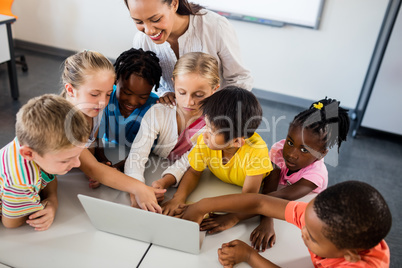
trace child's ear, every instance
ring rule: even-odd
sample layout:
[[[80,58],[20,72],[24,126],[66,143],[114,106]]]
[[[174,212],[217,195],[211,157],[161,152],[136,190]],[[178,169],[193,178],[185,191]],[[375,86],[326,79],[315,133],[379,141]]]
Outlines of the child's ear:
[[[350,250],[346,250],[344,256],[345,260],[347,260],[349,262],[353,263],[357,262],[362,259],[361,258],[360,255],[359,255],[357,250],[351,249]]]
[[[22,145],[19,150],[19,152],[24,159],[25,157],[25,159],[30,161],[33,160],[34,156],[34,154],[35,152],[29,147],[25,145]]]
[[[239,148],[243,146],[245,144],[245,140],[244,137],[239,137],[234,139],[233,138],[232,146],[235,147]]]
[[[65,85],[65,89],[68,96],[70,97],[74,97],[75,93],[74,94],[74,89],[70,83],[66,83]]]
[[[219,84],[212,90],[213,92],[214,93],[220,88],[220,84]]]

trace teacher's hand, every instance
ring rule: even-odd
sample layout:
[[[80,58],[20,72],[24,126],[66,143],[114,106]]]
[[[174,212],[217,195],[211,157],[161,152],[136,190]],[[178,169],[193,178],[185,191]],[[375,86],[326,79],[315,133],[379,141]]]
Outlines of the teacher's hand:
[[[166,93],[162,96],[161,96],[157,102],[158,103],[164,104],[167,105],[171,105],[175,106],[176,105],[175,100],[175,93],[173,92],[168,92]]]

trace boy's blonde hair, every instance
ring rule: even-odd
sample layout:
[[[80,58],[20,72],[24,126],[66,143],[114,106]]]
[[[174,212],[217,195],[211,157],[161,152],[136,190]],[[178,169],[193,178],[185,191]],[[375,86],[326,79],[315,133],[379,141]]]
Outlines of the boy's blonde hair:
[[[105,56],[98,52],[86,50],[75,54],[67,58],[64,62],[64,69],[62,75],[62,81],[63,85],[70,83],[74,89],[78,89],[85,81],[85,76],[96,72],[102,70],[110,70],[115,75],[115,71],[113,65]],[[62,95],[64,98],[67,92],[63,88]]]
[[[17,113],[16,128],[16,135],[18,140],[21,145],[26,145],[43,157],[46,152],[56,151],[74,146],[84,146],[89,137],[91,129],[89,124],[84,115],[68,101],[63,97],[52,94],[47,94],[30,99]]]
[[[219,73],[218,61],[212,56],[208,54],[201,52],[190,52],[180,57],[175,66],[173,72],[173,82],[176,76],[183,75],[190,73],[196,73],[205,78],[209,80],[209,83],[212,89],[219,85],[220,80]]]

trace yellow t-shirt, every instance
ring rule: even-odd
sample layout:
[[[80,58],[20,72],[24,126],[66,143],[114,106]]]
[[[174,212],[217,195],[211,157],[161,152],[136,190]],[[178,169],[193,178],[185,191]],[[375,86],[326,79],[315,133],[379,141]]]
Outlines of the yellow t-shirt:
[[[245,143],[225,165],[222,164],[222,150],[211,150],[205,143],[201,134],[198,138],[197,143],[191,151],[188,157],[191,167],[197,171],[203,171],[207,166],[213,174],[221,180],[227,183],[243,186],[246,176],[252,176],[264,174],[264,177],[268,175],[273,168],[268,152],[268,148],[264,140],[255,132],[253,136],[245,140]]]

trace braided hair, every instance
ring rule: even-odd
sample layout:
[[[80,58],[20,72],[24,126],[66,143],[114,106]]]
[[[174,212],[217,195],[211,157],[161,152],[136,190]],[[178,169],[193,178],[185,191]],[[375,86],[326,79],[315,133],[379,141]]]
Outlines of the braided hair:
[[[339,106],[340,102],[334,99],[326,98],[312,104],[310,108],[296,115],[291,124],[291,126],[300,126],[320,135],[325,143],[327,148],[331,148],[336,144],[338,147],[338,152],[341,145],[342,141],[346,141],[348,132],[349,131],[350,121],[348,114],[348,110]]]
[[[115,69],[116,73],[116,81],[121,77],[122,79],[126,80],[133,74],[143,78],[151,85],[155,85],[155,91],[157,91],[159,84],[160,78],[162,74],[162,70],[159,64],[159,59],[154,52],[150,51],[144,51],[142,48],[138,49],[132,48],[128,50],[121,53],[114,64]]]

